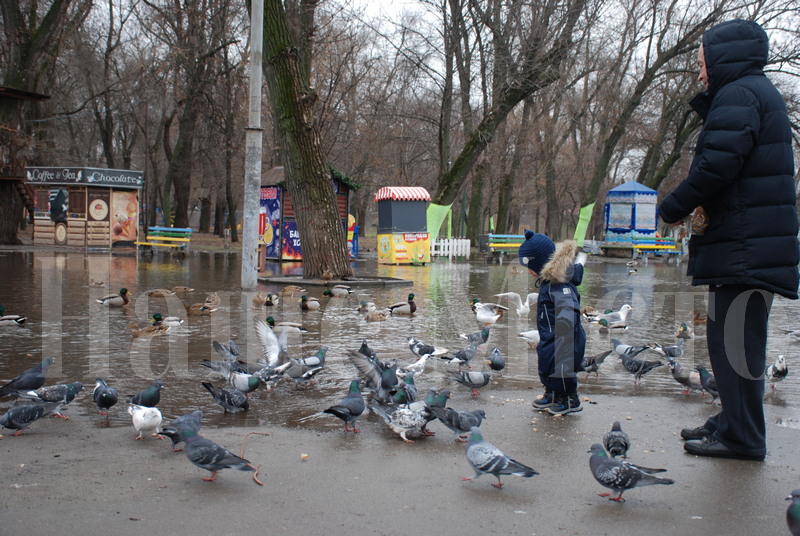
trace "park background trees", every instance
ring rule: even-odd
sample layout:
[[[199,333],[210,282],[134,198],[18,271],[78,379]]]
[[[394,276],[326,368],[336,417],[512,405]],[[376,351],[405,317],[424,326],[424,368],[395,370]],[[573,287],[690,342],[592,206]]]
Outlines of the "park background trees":
[[[475,238],[492,224],[497,231],[517,232],[528,226],[560,238],[572,235],[581,207],[602,199],[609,188],[632,179],[665,191],[683,176],[698,122],[687,110],[686,100],[697,91],[695,57],[701,31],[713,23],[735,17],[754,18],[766,27],[773,42],[769,73],[782,89],[795,125],[800,125],[800,6],[776,0],[605,0],[418,0],[390,13],[374,12],[372,4],[347,0],[266,0],[283,9],[305,80],[298,105],[319,146],[319,154],[287,175],[290,192],[305,180],[318,190],[330,166],[363,186],[352,196],[352,210],[364,232],[374,232],[374,192],[383,185],[421,185],[430,190],[436,203],[452,204],[456,231]],[[236,210],[241,210],[247,76],[248,6],[244,1],[190,0],[0,0],[0,86],[49,95],[50,99],[18,106],[0,100],[0,174],[14,174],[14,163],[131,168],[145,170],[146,223],[156,223],[156,207],[175,225],[187,225],[196,212],[201,230],[222,233],[226,225],[236,231]],[[265,91],[264,169],[287,163],[286,109]],[[0,242],[13,242],[22,213],[14,190],[0,179]],[[598,201],[589,236],[601,233]],[[334,231],[313,228],[309,219],[306,232],[328,237]]]

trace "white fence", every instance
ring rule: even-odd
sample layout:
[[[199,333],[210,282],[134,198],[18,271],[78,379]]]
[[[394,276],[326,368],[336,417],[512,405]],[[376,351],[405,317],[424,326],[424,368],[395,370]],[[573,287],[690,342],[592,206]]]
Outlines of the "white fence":
[[[470,254],[470,249],[471,245],[469,239],[441,239],[433,241],[431,252],[432,257],[440,256],[441,257],[447,257],[451,260],[455,257],[463,257],[468,261]]]

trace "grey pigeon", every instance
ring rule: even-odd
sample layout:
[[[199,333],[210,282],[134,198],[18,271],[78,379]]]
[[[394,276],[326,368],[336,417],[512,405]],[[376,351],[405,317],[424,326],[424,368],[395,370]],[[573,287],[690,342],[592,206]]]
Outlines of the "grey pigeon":
[[[470,343],[474,343],[478,345],[484,344],[488,340],[490,333],[490,326],[487,326],[479,331],[467,334],[459,334],[459,338],[467,339]]]
[[[398,385],[395,392],[391,396],[391,401],[395,404],[409,404],[416,401],[418,391],[414,381],[414,374],[409,372],[403,376],[403,382]]]
[[[389,406],[377,399],[373,399],[370,404],[369,408],[383,419],[385,423],[407,443],[415,442],[407,436],[410,435],[413,437],[422,433],[422,428],[428,423],[427,418],[427,407],[423,400],[413,406],[408,405],[396,406]]]
[[[630,447],[630,437],[622,430],[619,422],[615,421],[612,426],[612,429],[603,436],[603,445],[613,459],[618,456],[620,456],[627,459],[627,453]]]
[[[68,405],[83,388],[82,382],[74,382],[69,384],[58,384],[50,386],[41,387],[35,390],[19,392],[19,397],[33,400],[36,402],[59,402],[60,406]],[[61,406],[52,412],[54,415],[68,420],[69,418],[60,413]]]
[[[788,368],[783,355],[779,355],[774,363],[769,365],[766,369],[765,374],[767,381],[771,381],[771,387],[774,388],[776,383],[783,380],[788,374]]]
[[[446,353],[448,349],[440,348],[436,348],[435,346],[423,343],[412,336],[408,336],[407,339],[409,348],[414,355],[418,357],[421,357],[425,355],[438,356]]]
[[[40,364],[25,370],[13,379],[0,388],[0,397],[5,396],[16,396],[17,391],[26,391],[38,389],[44,385],[46,375],[49,368],[55,360],[51,357],[46,357]]]
[[[488,385],[492,377],[491,371],[460,371],[458,372],[450,372],[450,377],[456,381],[472,389],[472,395],[475,396],[480,395],[477,389]]]
[[[450,391],[448,390],[437,391],[433,389],[429,389],[424,402],[426,408],[425,413],[426,423],[422,428],[422,434],[426,436],[434,436],[436,433],[427,430],[427,424],[436,419],[436,417],[430,409],[434,407],[445,408],[450,396]],[[419,405],[422,401],[414,403]]]
[[[442,359],[446,359],[451,363],[461,366],[465,365],[469,366],[469,362],[477,355],[477,344],[473,342],[468,347],[458,351],[451,356],[441,356]]]
[[[505,369],[505,359],[501,352],[499,348],[495,347],[491,352],[486,361],[486,366],[487,364],[492,371],[499,372]]]
[[[478,478],[484,474],[491,474],[495,476],[498,482],[491,485],[500,489],[503,485],[500,475],[514,475],[529,478],[540,473],[527,466],[508,457],[494,445],[485,441],[478,427],[471,427],[471,433],[466,450],[466,457],[475,472],[474,477],[461,477],[465,481],[470,481]]]
[[[446,426],[456,434],[455,439],[460,442],[465,442],[464,435],[470,432],[472,427],[480,427],[482,420],[486,418],[484,410],[475,410],[470,412],[464,411],[459,411],[452,408],[434,407],[429,407],[429,411],[434,415]]]
[[[683,339],[678,339],[678,343],[674,345],[664,346],[656,342],[652,343],[649,345],[651,349],[659,354],[668,358],[678,359],[683,356],[684,350],[684,346]]]
[[[610,355],[613,350],[609,350],[607,351],[592,355],[586,355],[582,362],[582,369],[586,374],[587,380],[590,373],[594,372],[599,379],[599,367],[605,360],[608,355]]]
[[[35,421],[55,410],[60,406],[60,402],[44,402],[46,403],[23,404],[11,407],[0,419],[0,427],[18,430],[13,436],[18,436],[22,434],[23,430]]]
[[[391,363],[386,363],[381,361],[375,357],[368,357],[360,351],[356,351],[348,350],[348,358],[365,380],[365,387],[369,390],[373,391],[380,400],[385,401],[396,391],[399,381],[396,373],[398,364],[396,360]]]
[[[712,404],[719,395],[719,394],[715,378],[706,368],[697,364],[696,368],[700,375],[701,385],[703,390],[711,395],[712,399],[708,404]]]
[[[98,377],[92,393],[92,397],[101,415],[109,416],[107,411],[118,402],[118,393],[116,389],[109,387],[105,381],[102,378]]]
[[[670,479],[655,477],[651,473],[664,472],[664,469],[653,469],[637,466],[625,461],[610,458],[600,444],[593,444],[590,449],[590,468],[595,479],[602,485],[618,493],[617,497],[609,497],[609,499],[618,502],[624,502],[622,495],[624,491],[636,487],[660,484],[669,485],[675,482]],[[608,497],[612,493],[606,492],[598,495]]]
[[[202,410],[197,410],[189,414],[180,416],[175,418],[170,425],[163,427],[160,434],[171,439],[173,452],[178,452],[183,449],[176,449],[176,445],[182,441],[180,432],[180,428],[183,427],[190,429],[196,433],[200,430],[202,423]]]
[[[639,354],[650,348],[649,346],[633,346],[623,343],[618,339],[612,337],[611,341],[614,351],[620,356],[630,357],[635,357]]]
[[[160,381],[155,381],[152,385],[136,394],[131,397],[130,402],[131,404],[148,407],[156,407],[160,400],[160,391],[164,384]]]
[[[349,426],[352,425],[352,430],[355,434],[360,432],[356,427],[356,423],[358,419],[363,413],[366,407],[364,399],[360,389],[360,380],[351,380],[347,396],[337,404],[328,408],[323,412],[333,415],[345,422],[345,431],[349,431]]]
[[[649,361],[637,358],[636,356],[650,347],[646,346],[632,346],[622,343],[617,339],[611,339],[615,351],[621,360],[626,371],[634,375],[634,381],[635,383],[650,371],[665,364],[660,361]]]
[[[795,489],[786,500],[792,501],[787,509],[786,516],[788,526],[792,536],[800,536],[800,489]]]
[[[230,372],[227,377],[228,383],[234,388],[246,394],[255,390],[261,385],[261,381],[259,377],[252,374],[241,372]]]
[[[690,369],[680,364],[676,359],[669,358],[668,365],[674,379],[686,388],[683,392],[683,394],[688,394],[691,389],[702,391],[702,386],[699,372]]]
[[[235,389],[216,387],[208,382],[202,382],[202,386],[207,389],[218,404],[223,407],[225,411],[235,412],[249,409],[249,402],[245,394]]]
[[[215,481],[217,473],[222,469],[233,468],[243,471],[256,471],[249,461],[234,454],[214,442],[203,437],[186,425],[182,425],[177,428],[186,446],[185,451],[188,459],[197,466],[211,472],[211,476],[202,480],[207,481]]]

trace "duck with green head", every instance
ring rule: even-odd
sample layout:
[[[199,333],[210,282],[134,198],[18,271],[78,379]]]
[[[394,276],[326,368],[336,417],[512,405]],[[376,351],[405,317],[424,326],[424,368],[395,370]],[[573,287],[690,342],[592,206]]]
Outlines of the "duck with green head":
[[[108,307],[121,307],[126,305],[129,303],[128,292],[128,288],[122,288],[118,294],[111,294],[98,299],[96,301],[101,304]]]
[[[24,315],[6,315],[4,305],[0,304],[0,326],[22,325],[27,319]]]
[[[393,304],[388,307],[391,314],[411,315],[415,313],[417,309],[417,306],[415,300],[415,293],[409,293],[406,301]]]

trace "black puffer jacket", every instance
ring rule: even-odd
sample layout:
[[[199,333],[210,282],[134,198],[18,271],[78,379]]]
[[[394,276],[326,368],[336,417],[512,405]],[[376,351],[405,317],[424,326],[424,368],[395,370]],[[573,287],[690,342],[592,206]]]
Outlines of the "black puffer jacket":
[[[798,223],[795,204],[794,169],[790,124],[783,98],[762,71],[768,56],[768,36],[758,24],[749,21],[735,20],[717,25],[704,33],[703,41],[709,88],[694,98],[690,104],[705,121],[688,176],[660,205],[660,215],[665,222],[674,223],[686,217],[698,206],[705,207],[710,223],[702,236],[693,236],[690,242],[688,270],[694,285],[739,284],[767,290],[796,300],[798,296]]]

